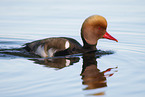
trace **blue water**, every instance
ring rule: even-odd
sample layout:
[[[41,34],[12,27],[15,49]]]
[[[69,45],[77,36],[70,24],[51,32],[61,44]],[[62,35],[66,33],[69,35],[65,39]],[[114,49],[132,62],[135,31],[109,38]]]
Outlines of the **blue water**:
[[[43,60],[39,60],[39,61],[25,57],[20,56],[20,57],[12,55],[0,55],[0,96],[3,97],[71,97],[94,97],[98,96],[105,97],[141,97],[145,96],[145,79],[144,75],[145,71],[145,49],[145,10],[144,1],[140,0],[101,0],[103,1],[95,0],[75,0],[71,1],[63,0],[19,0],[0,0],[0,49],[6,49],[21,48],[23,44],[36,40],[51,37],[71,37],[82,43],[80,36],[80,31],[81,25],[85,19],[91,15],[98,14],[103,16],[107,19],[108,23],[108,27],[107,31],[113,36],[118,39],[118,43],[108,40],[103,39],[99,41],[98,48],[102,50],[109,51],[113,51],[114,53],[109,55],[105,55],[95,59],[97,61],[97,65],[95,64],[86,67],[88,71],[86,71],[82,74],[84,64],[82,56],[73,59],[56,59],[55,62],[59,65],[52,64],[51,60],[45,62],[45,66]],[[73,64],[71,65],[65,64],[67,60],[71,60]],[[98,81],[99,78],[102,78],[102,80]],[[96,86],[98,85],[102,85],[102,87]],[[95,75],[95,79],[93,79]]]

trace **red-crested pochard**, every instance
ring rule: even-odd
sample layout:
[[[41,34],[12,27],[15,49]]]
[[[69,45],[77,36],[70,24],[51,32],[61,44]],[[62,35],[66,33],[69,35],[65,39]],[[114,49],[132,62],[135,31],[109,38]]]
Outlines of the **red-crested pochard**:
[[[104,38],[116,41],[117,42],[119,41],[113,37],[109,34],[108,34],[106,30],[107,28],[107,22],[105,18],[99,15],[94,15],[87,18],[82,25],[81,32],[81,37],[83,41],[83,46],[78,43],[75,39],[64,37],[56,37],[48,38],[40,40],[39,40],[29,43],[26,44],[25,48],[27,51],[40,56],[43,57],[47,57],[62,56],[74,54],[81,53],[89,52],[90,51],[97,50],[96,47],[97,44],[99,39]]]

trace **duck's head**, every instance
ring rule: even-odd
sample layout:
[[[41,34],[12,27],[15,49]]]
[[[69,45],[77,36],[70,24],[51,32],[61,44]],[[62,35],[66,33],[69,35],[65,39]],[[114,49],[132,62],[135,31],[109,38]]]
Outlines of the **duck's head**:
[[[97,43],[100,38],[104,38],[116,41],[117,42],[119,41],[113,37],[108,33],[107,34],[106,28],[107,30],[107,22],[105,18],[99,15],[94,15],[89,17],[84,21],[84,22],[81,29],[81,36],[83,40],[84,44],[85,47],[87,44],[90,45],[97,45]]]

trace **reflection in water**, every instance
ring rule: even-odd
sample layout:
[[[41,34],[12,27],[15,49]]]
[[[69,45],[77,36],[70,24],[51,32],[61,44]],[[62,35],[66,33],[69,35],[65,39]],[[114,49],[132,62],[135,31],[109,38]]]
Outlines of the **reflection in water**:
[[[81,59],[77,56],[66,56],[69,58],[67,58],[64,56],[60,57],[48,58],[40,58],[39,56],[32,54],[28,52],[22,48],[16,48],[18,49],[14,48],[16,49],[0,49],[0,57],[3,58],[10,58],[23,57],[27,58],[37,64],[44,65],[47,67],[55,68],[60,69],[70,65],[74,65],[72,64],[80,61],[78,60]]]
[[[79,62],[80,58],[79,58],[81,54],[75,54],[77,55],[62,56],[63,57],[60,56],[52,58],[39,58],[29,59],[35,62],[33,63],[44,65],[47,67],[55,68],[60,69],[70,65],[74,65],[72,64],[75,63]],[[97,50],[99,51],[94,51],[93,56],[91,52],[90,54],[84,54],[83,60],[86,60],[86,61],[83,62],[87,64],[88,61],[87,60],[90,60],[90,59],[84,59],[85,55],[86,55],[86,56],[87,58],[91,58],[92,61],[93,59],[94,61],[95,62],[91,61],[94,63],[95,67],[97,63],[96,62],[95,64],[96,60],[95,56],[100,57],[103,55],[112,54],[114,53],[111,51],[105,51]],[[91,56],[89,57],[87,57],[87,56]]]
[[[83,67],[81,75],[82,76],[83,84],[83,85],[87,85],[87,87],[83,90],[87,90],[100,88],[107,87],[107,83],[106,78],[107,77],[111,76],[115,73],[105,74],[111,71],[112,69],[116,69],[114,68],[110,68],[102,72],[97,68],[97,63],[96,59],[100,57],[101,56],[97,56],[96,58],[96,53],[94,52],[89,53],[83,54]],[[103,95],[106,93],[102,92],[97,93],[93,94],[94,95]]]
[[[83,58],[83,66],[81,75],[83,80],[82,84],[87,86],[84,90],[98,89],[99,88],[107,87],[107,83],[106,78],[111,76],[115,73],[113,72],[109,72],[116,68],[110,68],[106,70],[101,72],[97,67],[97,63],[96,59],[102,56],[103,55],[113,54],[113,52],[111,51],[103,51],[99,50],[97,51],[90,52],[88,53],[82,54]],[[17,49],[1,49],[0,52],[0,57],[9,57],[13,58],[18,57],[25,57],[37,64],[44,65],[47,67],[61,69],[67,66],[72,65],[75,63],[79,62],[81,53],[80,55],[73,55],[61,57],[47,58],[40,58],[39,56],[33,55],[27,52],[21,48]],[[96,93],[90,95],[103,95],[106,93],[102,92]]]
[[[29,59],[34,61],[34,63],[44,65],[47,67],[55,68],[60,69],[61,69],[67,66],[72,65],[73,65],[73,63],[79,62],[80,57],[79,59],[79,57],[75,57],[71,58],[54,58],[48,59],[50,58],[44,59],[38,59],[40,58],[36,59]]]
[[[73,63],[79,62],[80,57],[79,59],[79,57],[83,54],[77,54],[73,55],[63,56],[60,57],[60,56],[52,58],[40,58],[40,56],[38,56],[32,53],[28,52],[22,47],[22,48],[5,49],[0,49],[0,58],[14,58],[21,57],[25,58],[24,57],[29,59],[30,60],[34,61],[34,63],[42,65],[46,65],[44,66],[54,68],[60,69],[70,65],[73,65]],[[109,54],[113,54],[115,52],[109,51],[105,51],[97,50],[99,51],[94,51],[96,52],[96,56],[100,57],[100,56]]]

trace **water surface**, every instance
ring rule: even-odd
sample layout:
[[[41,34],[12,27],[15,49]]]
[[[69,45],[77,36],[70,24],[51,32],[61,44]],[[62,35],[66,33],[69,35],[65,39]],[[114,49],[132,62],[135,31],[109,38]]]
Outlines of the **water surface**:
[[[51,37],[71,37],[82,43],[80,36],[80,29],[84,19],[91,15],[98,14],[103,16],[107,19],[108,23],[108,32],[120,41],[118,43],[108,40],[103,39],[99,41],[98,48],[105,51],[113,51],[114,53],[109,55],[105,55],[100,57],[95,57],[92,55],[87,55],[79,56],[72,58],[56,58],[52,63],[51,59],[45,61],[41,59],[37,60],[29,57],[19,56],[4,54],[0,54],[0,95],[3,97],[48,97],[92,97],[96,96],[113,97],[141,97],[145,95],[145,76],[144,78],[145,69],[144,71],[145,65],[145,50],[144,52],[145,44],[145,33],[144,29],[145,23],[145,10],[144,1],[138,0],[117,0],[119,1],[111,0],[101,0],[103,1],[95,0],[88,1],[86,0],[75,0],[71,1],[63,0],[58,1],[56,0],[20,0],[0,0],[0,50],[5,49],[21,48],[23,44],[36,40]]]

